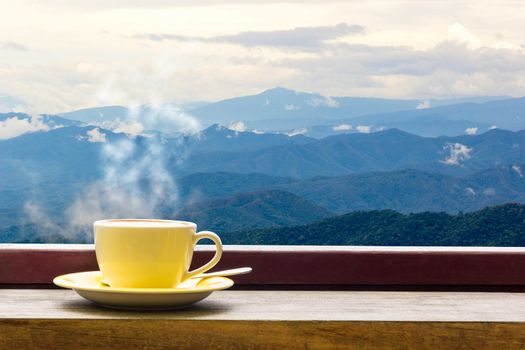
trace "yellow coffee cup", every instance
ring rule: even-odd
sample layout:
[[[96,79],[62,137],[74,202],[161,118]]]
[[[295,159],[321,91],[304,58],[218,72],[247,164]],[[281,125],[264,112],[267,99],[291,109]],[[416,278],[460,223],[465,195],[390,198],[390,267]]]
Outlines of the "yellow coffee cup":
[[[95,246],[97,261],[105,281],[112,287],[121,288],[173,288],[185,280],[210,269],[217,264],[222,255],[222,244],[219,236],[212,232],[206,231],[196,233],[196,224],[191,222],[167,220],[123,219],[95,221],[94,228]],[[216,251],[214,256],[207,264],[192,271],[189,271],[195,245],[200,240],[205,238],[211,239],[216,244]]]

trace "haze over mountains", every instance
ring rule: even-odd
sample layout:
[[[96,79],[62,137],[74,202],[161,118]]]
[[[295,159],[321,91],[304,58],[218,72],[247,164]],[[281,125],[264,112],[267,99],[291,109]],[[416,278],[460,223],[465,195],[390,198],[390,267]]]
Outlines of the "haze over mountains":
[[[105,185],[104,190],[127,191],[134,195],[160,191],[156,198],[147,198],[129,206],[155,205],[159,216],[197,221],[203,228],[227,232],[300,225],[354,211],[391,209],[403,213],[431,211],[454,213],[477,210],[487,206],[514,202],[525,203],[525,102],[525,98],[485,97],[450,101],[400,100],[324,96],[276,88],[258,94],[207,104],[200,103],[184,106],[184,110],[172,107],[157,110],[150,106],[142,106],[131,110],[118,106],[91,108],[63,114],[35,116],[19,113],[0,113],[0,232],[10,232],[0,237],[4,241],[56,234],[57,227],[66,226],[71,214],[79,203],[97,211],[97,215],[106,215],[103,205],[94,202],[93,186]],[[181,132],[178,123],[187,121],[189,113],[201,121],[201,131],[196,133]],[[169,190],[177,200],[163,198]]]
[[[483,132],[493,127],[514,130],[523,129],[525,124],[525,98],[512,98],[504,96],[494,96],[466,98],[446,100],[418,99],[410,100],[352,97],[329,97],[314,93],[299,92],[283,88],[273,88],[256,95],[233,98],[212,103],[184,104],[178,106],[180,110],[190,114],[198,119],[204,127],[217,123],[227,126],[240,122],[247,128],[261,131],[274,132],[301,133],[307,136],[323,137],[340,133],[377,131],[386,128],[398,128],[405,131],[425,136],[454,135],[465,134],[467,129]],[[110,120],[126,120],[130,114],[130,110],[121,106],[110,106],[84,109],[61,114],[63,117],[84,122],[93,122],[97,123]],[[143,117],[151,114],[151,108],[147,106],[138,106],[131,111],[140,120],[148,120]]]

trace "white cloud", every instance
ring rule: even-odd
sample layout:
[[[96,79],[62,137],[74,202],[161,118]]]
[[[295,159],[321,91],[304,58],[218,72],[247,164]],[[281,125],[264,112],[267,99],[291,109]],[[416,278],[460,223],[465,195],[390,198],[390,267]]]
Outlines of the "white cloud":
[[[466,189],[465,187],[465,192],[466,190],[467,194],[472,195],[476,195],[476,191],[472,188],[471,187],[467,187]]]
[[[0,49],[4,50],[21,51],[28,51],[28,48],[25,46],[21,44],[13,42],[0,42]]]
[[[308,129],[306,128],[297,128],[299,129],[295,129],[288,133],[286,134],[291,137],[304,134],[308,132]]]
[[[124,133],[130,135],[142,135],[144,131],[144,127],[141,123],[134,121],[128,121],[126,122],[121,122],[115,127],[114,127],[112,131],[116,133]]]
[[[239,122],[235,122],[230,125],[229,129],[235,131],[240,132],[244,132],[248,129],[243,121],[237,121]]]
[[[475,135],[477,133],[478,129],[477,127],[469,127],[471,128],[467,128],[465,131],[467,135]]]
[[[3,7],[1,30],[11,33],[8,39],[31,48],[31,54],[3,50],[0,59],[1,94],[9,94],[31,104],[33,113],[58,113],[94,105],[147,103],[151,94],[160,103],[189,100],[214,100],[255,93],[271,87],[284,85],[299,91],[313,91],[332,96],[365,96],[407,98],[444,98],[469,95],[525,95],[525,51],[520,33],[525,32],[524,7],[519,3],[489,6],[482,2],[466,1],[455,2],[452,16],[449,3],[432,1],[418,2],[394,1],[386,7],[375,1],[365,2],[345,1],[327,2],[315,1],[275,3],[234,1],[220,6],[200,6],[187,0],[186,6],[116,6],[97,0],[86,6],[97,12],[69,11],[81,5],[66,5],[64,1],[40,1],[35,5],[12,3]],[[169,33],[174,30],[173,23],[177,23],[176,34],[182,37],[213,38],[224,41],[134,40],[124,39],[138,33]],[[366,33],[353,32],[345,34],[350,25],[336,25],[349,21],[348,13],[359,13],[359,24],[367,27]],[[50,38],[59,36],[68,44],[59,50]],[[112,93],[98,93],[108,84]],[[60,12],[50,3],[60,3]],[[419,13],[431,14],[423,20]],[[66,34],[62,28],[72,28]],[[60,50],[60,61],[55,58]]]
[[[499,49],[485,46],[477,47],[459,40],[443,40],[427,48],[419,49],[408,46],[382,46],[359,43],[334,44],[330,50],[313,57],[285,58],[280,65],[295,69],[298,73],[294,80],[294,84],[310,86],[330,86],[329,95],[338,95],[342,91],[346,91],[345,95],[400,97],[416,98],[423,96],[438,98],[479,95],[506,94],[514,96],[525,95],[525,48],[507,49]],[[428,105],[422,102],[420,108]]]
[[[48,125],[45,124],[40,116],[30,116],[29,118],[21,119],[17,117],[8,118],[0,122],[0,140],[10,139],[24,134],[29,133],[40,131],[47,131],[50,129]]]
[[[247,31],[236,34],[205,37],[192,36],[176,34],[158,33],[136,34],[131,38],[140,39],[144,39],[158,42],[166,40],[183,41],[194,41],[206,43],[229,43],[249,47],[265,46],[287,48],[294,48],[309,49],[322,47],[328,41],[343,37],[348,35],[363,34],[366,28],[359,25],[351,25],[344,23],[340,23],[332,26],[302,27],[298,27],[290,29],[267,31]]]
[[[512,168],[519,176],[519,177],[523,177],[523,174],[520,166],[516,165],[513,165]]]
[[[139,122],[132,120],[121,120],[118,118],[114,120],[105,120],[101,122],[93,122],[88,124],[99,127],[104,129],[113,131],[115,133],[123,133],[128,135],[139,136],[137,135],[146,136],[144,133],[145,128],[143,124]]]
[[[470,156],[472,149],[465,145],[458,143],[447,143],[443,148],[446,152],[447,150],[450,152],[449,156],[445,160],[439,161],[448,165],[459,165],[463,161],[470,159],[472,157]]]
[[[431,105],[429,101],[421,101],[416,107],[416,109],[426,109],[431,108]]]
[[[496,190],[494,188],[490,187],[488,188],[486,188],[483,192],[484,195],[489,196],[494,196],[496,194]]]
[[[99,128],[93,128],[95,129],[88,130],[86,133],[87,137],[87,141],[94,143],[103,143],[107,142],[106,135],[105,133],[101,132]]]
[[[289,111],[293,110],[297,110],[301,108],[292,104],[286,104],[284,108],[285,108],[285,110]]]
[[[371,126],[359,125],[354,128],[360,133],[370,133],[371,131]]]
[[[448,40],[456,42],[463,44],[466,44],[469,48],[474,49],[480,48],[482,45],[481,40],[476,36],[472,34],[469,30],[459,23],[456,22],[448,28]]]
[[[308,103],[314,107],[323,106],[331,108],[335,108],[339,107],[339,102],[331,97],[329,96],[322,96],[318,97],[312,97],[310,101]]]
[[[497,49],[501,49],[518,50],[522,50],[523,47],[520,45],[515,43],[509,42],[496,42],[498,43],[491,44],[489,47]]]
[[[352,130],[352,125],[348,124],[341,124],[337,126],[335,126],[331,129],[334,131],[348,131]]]
[[[96,105],[130,105],[147,103],[152,95],[159,103],[183,99],[214,100],[258,92],[272,86],[287,85],[296,90],[317,91],[328,95],[394,97],[410,98],[424,96],[439,98],[455,96],[494,94],[525,95],[525,55],[522,50],[483,48],[474,50],[458,43],[446,43],[424,50],[419,50],[409,47],[358,45],[336,45],[329,51],[321,51],[314,55],[284,56],[275,51],[262,53],[248,52],[226,53],[216,60],[208,58],[204,64],[199,58],[212,55],[206,45],[196,48],[194,52],[180,52],[179,58],[158,64],[154,62],[124,62],[118,66],[108,63],[87,61],[78,63],[67,62],[61,65],[41,63],[27,66],[7,65],[0,68],[0,79],[3,83],[3,89],[12,95],[31,104],[33,113],[58,113],[74,109]],[[230,54],[236,57],[256,58],[255,61],[233,62]]]

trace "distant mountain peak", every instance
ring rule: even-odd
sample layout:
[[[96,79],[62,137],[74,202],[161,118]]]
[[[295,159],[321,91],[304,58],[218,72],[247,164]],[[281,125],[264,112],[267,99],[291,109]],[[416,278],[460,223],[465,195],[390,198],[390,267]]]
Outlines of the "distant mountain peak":
[[[415,136],[419,137],[419,136],[402,130],[398,128],[387,128],[389,129],[379,130],[374,133],[382,134],[383,135],[402,136]]]
[[[232,135],[238,136],[240,132],[241,133],[257,135],[273,134],[277,135],[279,133],[268,133],[257,130],[256,129],[250,130],[247,129],[245,124],[241,121],[234,123],[228,127],[218,123],[213,124],[206,128],[201,131],[201,134],[206,135],[215,135],[220,134],[225,136]]]
[[[294,90],[283,87],[278,87],[280,86],[265,90],[260,94],[271,94],[280,93],[278,94],[286,93],[290,93],[297,94],[298,92]]]
[[[200,134],[205,136],[206,137],[221,135],[223,135],[228,133],[232,130],[230,130],[225,126],[221,124],[217,123],[213,124],[206,128],[202,130],[201,130]]]
[[[485,132],[485,134],[509,134],[513,133],[512,131],[503,129],[496,127],[491,127],[490,129]]]
[[[238,131],[236,132],[241,132],[243,131],[236,130],[219,123],[216,123],[209,126],[201,131],[203,133],[214,133],[218,132],[222,133],[227,132],[233,132]]]
[[[208,140],[215,139],[231,139],[236,138],[243,134],[258,136],[260,134],[255,132],[241,128],[233,126],[228,127],[218,123],[211,125],[205,129],[200,132],[201,136]]]
[[[511,136],[515,134],[519,136],[521,134],[520,131],[514,132],[513,131],[499,128],[490,128],[490,129],[484,132],[479,134],[479,136],[486,138],[490,137],[491,138],[497,137],[498,138],[510,138]]]

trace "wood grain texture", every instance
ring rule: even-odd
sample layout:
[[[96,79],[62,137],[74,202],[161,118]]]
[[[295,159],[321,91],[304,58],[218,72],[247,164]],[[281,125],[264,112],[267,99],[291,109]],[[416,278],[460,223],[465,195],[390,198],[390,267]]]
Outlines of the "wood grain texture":
[[[76,349],[80,350],[89,349],[235,349],[241,350],[258,349],[348,349],[370,350],[397,349],[416,350],[438,349],[442,350],[483,349],[525,349],[524,329],[523,325],[514,323],[468,323],[372,322],[315,321],[227,321],[147,320],[142,319],[122,320],[51,320],[0,320],[0,349]]]
[[[187,309],[175,311],[153,312],[140,312],[116,311],[99,307],[83,299],[71,290],[28,290],[6,289],[0,291],[0,319],[146,319],[209,320],[226,321],[230,320],[253,321],[410,321],[433,322],[525,322],[525,293],[437,292],[379,292],[357,291],[229,291],[215,292],[208,298]]]
[[[217,292],[204,301],[186,310],[163,312],[129,312],[109,310],[95,306],[69,290],[0,290],[0,349],[188,349],[418,349],[525,349],[525,294],[515,293],[405,292],[226,291]]]

